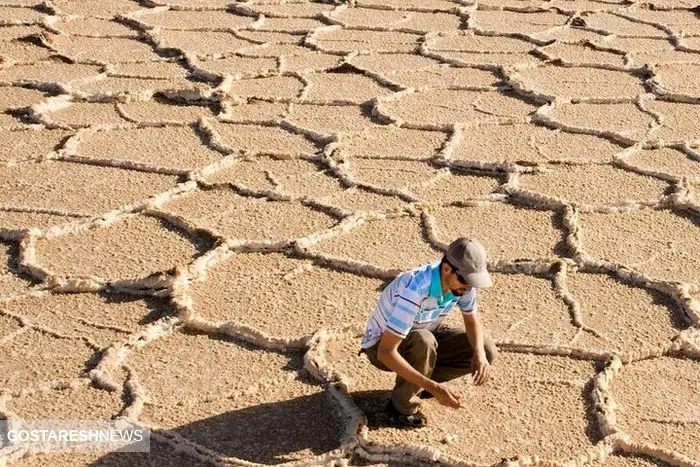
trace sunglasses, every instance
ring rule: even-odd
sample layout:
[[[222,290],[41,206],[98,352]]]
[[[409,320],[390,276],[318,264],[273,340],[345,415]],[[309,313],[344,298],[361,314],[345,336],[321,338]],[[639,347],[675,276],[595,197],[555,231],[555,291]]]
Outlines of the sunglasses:
[[[454,265],[453,265],[448,261],[446,261],[446,264],[451,268],[452,272],[456,275],[457,279],[461,284],[466,285],[464,286],[469,285],[468,281],[459,273]]]

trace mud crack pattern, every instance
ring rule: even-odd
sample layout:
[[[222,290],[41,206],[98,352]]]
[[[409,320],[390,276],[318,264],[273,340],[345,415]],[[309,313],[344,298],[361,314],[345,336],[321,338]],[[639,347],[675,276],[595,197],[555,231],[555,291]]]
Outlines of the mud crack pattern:
[[[0,2],[0,265],[0,418],[127,419],[153,429],[151,453],[34,455],[9,447],[0,448],[0,464],[40,465],[117,463],[121,465],[380,464],[513,465],[700,465],[700,301],[700,84],[700,7],[685,0],[503,0],[356,0],[344,3],[207,0],[4,0]],[[502,351],[492,384],[475,388],[467,377],[456,382],[467,407],[453,412],[428,401],[429,427],[408,433],[377,424],[375,415],[393,381],[356,355],[361,332],[382,287],[399,272],[436,259],[454,237],[478,237],[488,248],[496,287],[480,292],[480,315]]]

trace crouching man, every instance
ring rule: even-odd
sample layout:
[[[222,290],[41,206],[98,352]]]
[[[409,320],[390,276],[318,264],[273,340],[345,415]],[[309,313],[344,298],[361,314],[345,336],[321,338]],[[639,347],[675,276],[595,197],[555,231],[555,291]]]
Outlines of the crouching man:
[[[491,365],[497,354],[496,346],[484,333],[477,311],[477,289],[492,286],[492,281],[487,270],[486,251],[482,244],[475,240],[460,238],[450,244],[444,256],[441,260],[401,274],[384,289],[373,314],[370,318],[361,345],[361,352],[366,353],[371,363],[381,370],[396,372],[396,381],[386,411],[390,421],[396,425],[406,427],[423,427],[427,422],[425,415],[419,411],[420,399],[435,397],[440,404],[454,408],[460,407],[460,394],[445,382],[469,373],[473,375],[475,385],[480,385],[489,380],[492,372]],[[441,322],[451,311],[456,303],[463,315],[464,329],[451,328]]]

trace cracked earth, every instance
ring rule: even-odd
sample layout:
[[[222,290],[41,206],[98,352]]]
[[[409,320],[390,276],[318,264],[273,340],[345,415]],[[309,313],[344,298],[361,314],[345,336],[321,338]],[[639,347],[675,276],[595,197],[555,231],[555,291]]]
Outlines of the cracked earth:
[[[700,466],[700,49],[700,6],[687,0],[356,0],[345,3],[260,0],[0,0],[0,419],[126,419],[152,429],[151,452],[35,455],[9,445],[0,449],[0,465],[136,465],[367,464],[526,465]],[[393,380],[357,355],[359,339],[382,287],[399,272],[439,258],[446,245],[458,235],[479,238],[488,248],[496,287],[480,292],[480,316],[501,350],[492,383],[476,388],[467,377],[456,381],[466,406],[453,412],[428,400],[424,405],[431,422],[425,429],[403,432],[375,422]]]

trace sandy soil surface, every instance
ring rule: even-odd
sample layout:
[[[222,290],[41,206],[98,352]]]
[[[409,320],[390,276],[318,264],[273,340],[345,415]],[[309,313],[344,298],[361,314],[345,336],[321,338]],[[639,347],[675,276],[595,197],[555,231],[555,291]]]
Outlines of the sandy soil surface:
[[[0,0],[0,419],[129,419],[152,428],[151,453],[33,453],[0,444],[0,465],[42,466],[125,465],[487,465],[603,465],[631,467],[700,465],[700,167],[700,7],[691,0],[147,0]],[[469,375],[452,382],[462,395],[463,407],[452,411],[429,399],[422,404],[430,425],[412,432],[391,427],[381,415],[394,379],[357,353],[362,332],[384,285],[402,271],[439,259],[445,246],[459,235],[477,238],[487,246],[495,287],[479,292],[479,314],[499,350],[490,384],[475,387]],[[447,323],[463,326],[456,312]]]

